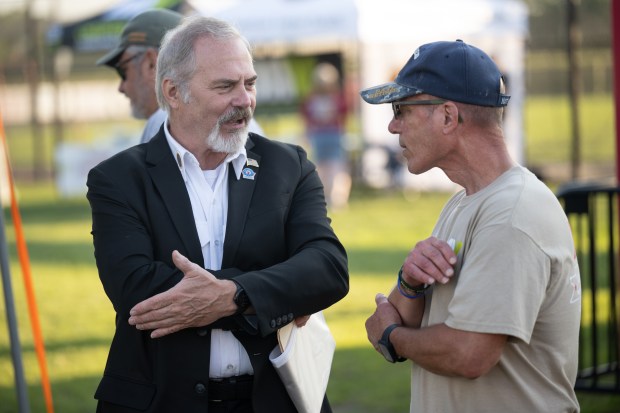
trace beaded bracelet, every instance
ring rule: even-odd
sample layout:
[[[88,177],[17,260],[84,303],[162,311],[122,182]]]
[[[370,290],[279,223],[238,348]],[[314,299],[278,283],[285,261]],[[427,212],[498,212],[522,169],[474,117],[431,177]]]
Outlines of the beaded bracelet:
[[[411,295],[405,292],[400,282],[397,285],[397,287],[401,295],[409,299],[415,299],[421,297],[419,296],[424,296],[424,292],[420,293],[417,293],[413,295]]]
[[[426,291],[430,286],[429,284],[424,284],[424,286],[420,288],[421,287],[414,287],[410,285],[402,278],[402,273],[403,269],[402,265],[398,273],[398,281],[397,285],[400,293],[407,298],[412,299],[417,298],[424,295]]]

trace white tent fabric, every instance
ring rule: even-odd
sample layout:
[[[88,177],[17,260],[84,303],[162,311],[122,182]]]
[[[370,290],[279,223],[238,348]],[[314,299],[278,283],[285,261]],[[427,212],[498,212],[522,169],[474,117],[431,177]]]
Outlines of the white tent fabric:
[[[353,40],[357,39],[357,9],[353,0],[303,0],[299,1],[283,0],[273,0],[251,1],[246,0],[228,8],[213,12],[214,16],[230,22],[240,29],[244,35],[251,43],[263,45],[274,43],[297,43],[301,42],[344,39]],[[208,15],[209,12],[199,8],[200,12]]]
[[[512,0],[380,0],[240,0],[228,7],[215,11],[195,0],[189,3],[205,14],[211,14],[235,24],[251,42],[257,44],[319,41],[323,39],[340,40],[357,40],[364,42],[385,43],[418,41],[425,36],[436,38],[457,33],[464,35],[481,31],[503,33],[508,31],[523,34],[527,31],[526,9],[521,2]]]

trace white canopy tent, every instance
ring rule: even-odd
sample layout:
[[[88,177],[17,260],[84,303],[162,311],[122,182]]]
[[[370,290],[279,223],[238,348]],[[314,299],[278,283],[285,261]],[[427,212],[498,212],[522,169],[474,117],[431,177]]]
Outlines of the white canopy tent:
[[[239,0],[228,7],[213,11],[196,0],[190,2],[199,12],[218,17],[233,23],[254,46],[259,55],[313,53],[319,50],[338,50],[352,59],[344,70],[345,82],[358,90],[362,88],[390,81],[409,58],[417,46],[432,41],[461,39],[483,49],[494,58],[508,79],[508,89],[512,96],[505,118],[506,139],[512,155],[519,162],[523,162],[523,116],[525,39],[527,35],[527,7],[519,0],[382,0]],[[391,116],[389,105],[376,106],[359,104],[360,129],[363,141],[369,145],[396,145],[398,141],[387,132],[387,125]],[[440,172],[438,179],[431,174],[413,178],[415,186],[435,186],[443,176]],[[432,183],[424,183],[430,178]]]

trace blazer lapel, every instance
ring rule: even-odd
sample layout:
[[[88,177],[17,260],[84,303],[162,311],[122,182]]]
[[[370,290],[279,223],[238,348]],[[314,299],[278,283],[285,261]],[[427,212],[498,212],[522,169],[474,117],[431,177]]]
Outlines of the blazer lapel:
[[[228,179],[229,188],[228,201],[228,214],[223,255],[222,268],[228,268],[234,266],[234,260],[247,220],[247,216],[252,196],[257,180],[260,179],[260,155],[249,150],[254,146],[250,136],[246,145],[247,160],[244,170],[248,169],[254,172],[253,179],[247,179],[243,177],[237,179],[234,168],[230,167]]]
[[[204,262],[190,201],[183,178],[176,161],[172,154],[162,128],[148,144],[146,157],[147,169],[152,179],[153,184],[159,193],[172,221],[178,232],[178,236],[187,252],[187,256],[192,262],[201,263],[204,267]]]

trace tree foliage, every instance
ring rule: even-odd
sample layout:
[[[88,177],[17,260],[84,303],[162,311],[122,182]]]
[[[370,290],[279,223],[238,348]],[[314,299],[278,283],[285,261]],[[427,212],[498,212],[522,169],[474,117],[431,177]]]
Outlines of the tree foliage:
[[[529,48],[534,49],[565,49],[568,36],[567,31],[567,13],[569,2],[575,3],[577,10],[577,18],[580,29],[583,48],[610,48],[611,24],[610,9],[612,0],[524,0],[529,9]]]

